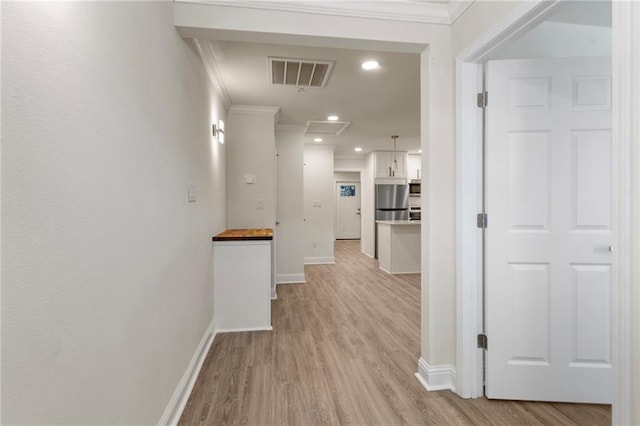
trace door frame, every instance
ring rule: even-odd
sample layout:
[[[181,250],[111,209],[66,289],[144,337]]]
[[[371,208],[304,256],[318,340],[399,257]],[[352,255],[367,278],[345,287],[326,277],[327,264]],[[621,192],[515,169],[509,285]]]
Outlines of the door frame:
[[[476,227],[475,216],[480,212],[482,197],[482,114],[476,103],[476,94],[482,90],[482,64],[490,54],[501,45],[521,35],[543,20],[560,6],[560,1],[544,2],[523,2],[501,22],[456,57],[456,230],[457,234],[456,261],[456,316],[457,338],[456,369],[457,376],[456,393],[465,398],[474,398],[483,396],[483,353],[476,345],[476,336],[482,327],[482,232]],[[613,242],[615,249],[613,256],[612,341],[614,376],[614,399],[612,413],[613,424],[630,424],[633,418],[633,385],[637,390],[639,377],[633,377],[632,348],[639,338],[633,334],[633,320],[638,321],[639,300],[633,300],[640,278],[638,254],[640,242],[638,212],[633,216],[631,211],[640,205],[640,185],[638,151],[639,124],[633,121],[640,111],[637,99],[639,92],[637,75],[640,70],[639,58],[634,53],[640,51],[639,23],[640,4],[633,2],[612,2],[613,22],[612,88],[613,122]]]

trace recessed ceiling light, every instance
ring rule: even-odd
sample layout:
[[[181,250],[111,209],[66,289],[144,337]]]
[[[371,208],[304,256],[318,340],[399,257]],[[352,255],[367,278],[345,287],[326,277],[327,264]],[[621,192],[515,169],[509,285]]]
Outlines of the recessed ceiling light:
[[[362,150],[362,148],[360,147],[355,147],[354,150],[356,152],[361,152]]]
[[[321,138],[314,138],[314,142],[318,142],[318,143],[323,141],[323,139]]]
[[[362,63],[362,68],[365,70],[374,70],[379,68],[379,64],[377,61],[373,60],[369,60]]]
[[[326,118],[330,121],[336,121],[340,118],[339,117],[335,115],[331,115]]]

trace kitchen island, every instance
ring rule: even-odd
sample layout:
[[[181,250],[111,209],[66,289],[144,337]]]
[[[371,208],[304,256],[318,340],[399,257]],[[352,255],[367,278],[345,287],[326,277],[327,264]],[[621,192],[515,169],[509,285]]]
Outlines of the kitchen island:
[[[247,331],[254,330],[271,330],[272,245],[273,239],[273,229],[229,229],[213,237],[214,277],[214,308],[217,332]]]
[[[380,269],[390,274],[417,273],[421,272],[421,221],[396,220],[377,220],[378,237],[378,257]]]

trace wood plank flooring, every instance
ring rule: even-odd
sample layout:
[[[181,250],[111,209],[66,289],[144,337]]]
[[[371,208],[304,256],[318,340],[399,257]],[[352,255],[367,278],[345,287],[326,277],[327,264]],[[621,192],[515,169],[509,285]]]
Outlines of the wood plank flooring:
[[[278,300],[272,302],[273,331],[219,334],[212,345],[180,421],[182,425],[202,424],[207,425],[234,424],[262,425],[273,424],[304,425],[360,424],[375,425],[409,424],[586,425],[605,425],[611,422],[610,405],[598,405],[500,401],[484,399],[466,400],[449,391],[427,392],[414,377],[420,353],[420,274],[389,276],[377,268],[377,262],[359,253],[359,241],[336,241],[336,265],[318,265],[305,267],[307,284],[278,285]]]

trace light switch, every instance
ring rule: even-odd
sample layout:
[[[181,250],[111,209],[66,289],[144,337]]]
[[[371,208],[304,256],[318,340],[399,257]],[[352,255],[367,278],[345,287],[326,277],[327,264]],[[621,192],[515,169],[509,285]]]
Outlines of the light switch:
[[[191,204],[191,202],[196,202],[196,187],[194,183],[188,183],[188,200]]]
[[[244,183],[247,184],[254,184],[255,182],[255,175],[244,175]]]
[[[314,200],[313,203],[313,207],[321,207],[321,201],[319,200]]]

